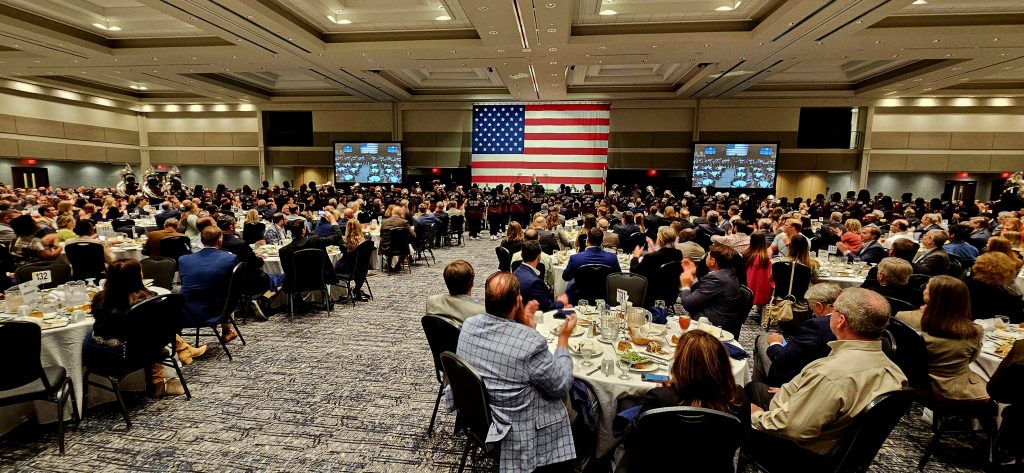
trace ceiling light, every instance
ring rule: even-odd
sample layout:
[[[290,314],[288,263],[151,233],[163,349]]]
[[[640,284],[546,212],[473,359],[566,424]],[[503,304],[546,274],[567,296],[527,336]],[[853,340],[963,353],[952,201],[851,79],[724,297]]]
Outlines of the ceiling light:
[[[599,46],[598,50],[607,50],[607,47],[605,46]]]
[[[488,9],[488,7],[486,6],[480,6],[479,9],[481,11],[487,11]]]
[[[353,22],[351,20],[343,18],[337,15],[328,15],[327,18],[332,22],[336,24],[341,24],[345,25],[350,24]]]
[[[552,48],[549,48],[549,52],[556,52],[557,50],[558,49],[554,47],[550,47]]]
[[[449,21],[453,19],[448,15],[446,13],[435,18],[435,21]]]
[[[926,0],[916,0],[911,4],[916,5],[923,5],[928,4],[928,1]]]
[[[993,40],[991,41],[995,42],[999,41],[1000,38],[996,37],[998,38],[993,38]]]
[[[930,42],[934,43],[938,43],[942,40],[938,39],[934,39]]]
[[[726,5],[724,5],[716,8],[715,7],[715,11],[731,11],[735,8],[734,7]]]
[[[106,31],[119,31],[123,30],[118,26],[110,25],[106,18],[101,24],[101,22],[93,23],[92,26],[93,26]]]
[[[339,13],[339,14],[343,12],[343,10],[341,9],[337,9],[336,8],[335,13]]]
[[[553,33],[557,32],[557,29],[555,28],[551,28],[547,29],[548,34],[549,33]]]
[[[134,90],[147,90],[149,89],[145,86],[139,85],[133,85],[135,84],[131,85],[128,87]]]
[[[489,31],[489,34],[492,35],[497,35],[498,33],[498,31],[494,30]]]
[[[555,8],[556,6],[556,4],[554,3],[548,3],[544,6],[546,6],[546,8]]]
[[[497,52],[500,53],[504,53],[507,52],[503,49],[498,49]]]
[[[874,44],[879,44],[883,42],[880,40],[876,40],[875,39]]]
[[[609,16],[616,15],[619,13],[617,11],[609,9],[604,9],[599,12],[599,15],[605,16]]]
[[[458,52],[455,50],[450,50],[451,55],[452,54],[456,54]]]

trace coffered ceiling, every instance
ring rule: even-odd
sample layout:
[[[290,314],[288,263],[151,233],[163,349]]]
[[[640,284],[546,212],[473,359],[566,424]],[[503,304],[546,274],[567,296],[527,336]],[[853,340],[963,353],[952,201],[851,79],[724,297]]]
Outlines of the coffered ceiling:
[[[83,97],[107,99],[129,104],[208,102],[256,103],[463,100],[666,99],[784,97],[849,97],[866,99],[930,95],[1024,95],[1024,0],[77,0],[0,0],[0,76],[4,84],[23,83],[69,91]]]

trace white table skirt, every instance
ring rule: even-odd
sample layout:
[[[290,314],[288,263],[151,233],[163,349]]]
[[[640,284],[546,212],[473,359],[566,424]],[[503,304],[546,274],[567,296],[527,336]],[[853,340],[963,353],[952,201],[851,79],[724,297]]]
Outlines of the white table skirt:
[[[140,261],[146,257],[142,253],[141,248],[136,247],[126,248],[116,247],[111,247],[111,252],[115,260],[126,259],[132,259],[138,261]]]
[[[282,266],[280,256],[267,256],[264,260],[263,270],[266,274],[278,276],[285,274]],[[343,254],[341,251],[336,253],[328,253],[332,266],[336,265],[341,258]]]
[[[630,379],[626,380],[619,379],[619,369],[617,364],[615,374],[606,377],[600,370],[588,375],[592,371],[600,366],[601,360],[605,358],[617,359],[612,345],[600,342],[600,337],[593,338],[595,345],[606,350],[603,356],[590,359],[594,366],[581,366],[581,359],[573,356],[573,368],[574,376],[587,382],[594,390],[601,408],[598,420],[596,454],[600,456],[606,454],[614,444],[616,440],[612,433],[612,425],[618,410],[619,401],[626,398],[642,397],[649,390],[658,384],[641,380],[641,374],[630,372]],[[562,323],[562,319],[556,319],[549,314],[545,314],[544,323],[538,325],[537,330],[549,339],[549,348],[554,351],[557,341],[551,330]],[[747,361],[730,359],[732,370],[736,383],[740,386],[744,386],[750,381],[751,377]],[[668,330],[665,336],[678,335],[682,333],[677,321],[670,321],[666,326]],[[669,366],[661,366],[654,373],[669,376]],[[570,345],[575,344],[586,336],[570,338]],[[741,346],[735,341],[730,341],[734,346]],[[665,344],[666,350],[672,351],[672,348]]]

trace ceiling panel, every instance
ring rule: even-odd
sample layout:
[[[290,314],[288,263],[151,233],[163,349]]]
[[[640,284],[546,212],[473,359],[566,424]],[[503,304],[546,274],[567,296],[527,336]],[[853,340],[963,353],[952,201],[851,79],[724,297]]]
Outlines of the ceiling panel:
[[[380,32],[436,30],[470,28],[472,27],[459,2],[436,0],[274,0],[279,4],[318,29],[327,33]]]
[[[709,21],[728,21],[758,19],[781,4],[783,0],[745,0],[741,1],[731,0],[576,0],[576,18],[574,24],[608,24],[686,22]]]
[[[205,35],[200,29],[186,22],[179,20],[160,11],[133,0],[80,0],[66,1],[44,0],[0,0],[0,4],[15,8],[82,30],[107,38],[114,39],[197,36]]]
[[[1020,0],[926,0],[926,3],[912,3],[900,11],[894,16],[913,15],[937,15],[960,14],[983,14],[1006,13],[1024,13],[1024,1]]]

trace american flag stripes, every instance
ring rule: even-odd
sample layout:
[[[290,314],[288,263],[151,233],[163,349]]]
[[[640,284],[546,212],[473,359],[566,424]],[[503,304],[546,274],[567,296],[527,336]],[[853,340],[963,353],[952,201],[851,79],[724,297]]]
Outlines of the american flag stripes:
[[[534,175],[546,187],[553,188],[562,184],[573,185],[580,189],[585,184],[590,184],[595,192],[603,192],[607,165],[609,122],[609,105],[597,103],[550,103],[546,104],[474,104],[472,143],[472,182],[493,185],[500,184],[529,183]]]

